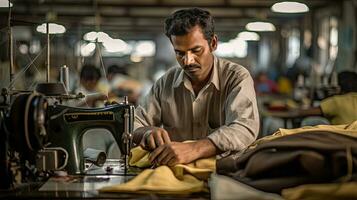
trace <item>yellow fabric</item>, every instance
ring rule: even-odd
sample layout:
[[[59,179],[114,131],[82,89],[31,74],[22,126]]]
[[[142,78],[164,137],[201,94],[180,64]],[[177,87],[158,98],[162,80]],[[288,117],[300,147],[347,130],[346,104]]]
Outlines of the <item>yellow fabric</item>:
[[[201,159],[189,164],[179,164],[172,167],[164,166],[160,166],[154,169],[146,169],[133,179],[126,183],[102,188],[98,191],[103,192],[151,192],[163,194],[172,193],[179,194],[183,194],[197,192],[208,192],[203,180],[207,180],[211,173],[215,171],[216,161],[214,157],[211,158]],[[148,159],[150,153],[139,146],[132,149],[129,164],[132,166],[143,168],[152,166]]]
[[[179,164],[172,167],[171,168],[176,177],[181,178],[179,177],[183,177],[183,175],[187,173],[191,174],[200,179],[205,180],[209,177],[211,173],[215,171],[216,163],[215,157],[211,157],[211,158],[200,159],[192,163],[186,164]],[[149,161],[149,156],[150,152],[146,151],[139,146],[134,148],[131,151],[131,156],[129,162],[130,166],[138,167],[143,168],[151,167],[151,163]]]
[[[291,82],[288,78],[284,77],[282,77],[278,79],[278,87],[279,93],[284,94],[290,95],[292,92],[292,88],[293,90]]]
[[[170,168],[166,166],[161,166],[155,169],[147,169],[142,172],[137,176],[130,181],[126,183],[102,188],[98,191],[103,192],[135,192],[135,193],[139,192],[143,193],[148,192],[152,192],[162,194],[182,194],[207,191],[204,186],[204,181],[197,180],[194,176],[187,174],[184,175],[181,180],[175,177],[174,174]]]
[[[283,190],[282,193],[283,198],[287,200],[323,200],[321,199],[328,200],[335,200],[339,199],[343,200],[348,199],[357,199],[357,194],[356,190],[357,186],[357,182],[349,182],[347,183],[343,183],[321,184],[309,184]]]
[[[347,135],[355,137],[357,137],[357,120],[349,124],[339,125],[327,125],[307,126],[303,127],[294,129],[280,129],[272,135],[264,137],[256,141],[250,145],[247,149],[251,149],[256,147],[259,144],[261,144],[272,140],[280,137],[293,134],[318,132],[325,131],[333,132],[334,133]]]
[[[350,123],[357,119],[357,94],[356,92],[353,92],[342,95],[337,95],[327,98],[326,99],[322,101],[320,106],[325,117],[329,118],[332,124],[345,124]]]
[[[146,168],[151,166],[152,165],[149,160],[149,153],[150,152],[146,151],[139,146],[134,148],[133,149],[132,147],[130,156],[131,155],[129,159],[129,165],[132,166],[142,168]]]

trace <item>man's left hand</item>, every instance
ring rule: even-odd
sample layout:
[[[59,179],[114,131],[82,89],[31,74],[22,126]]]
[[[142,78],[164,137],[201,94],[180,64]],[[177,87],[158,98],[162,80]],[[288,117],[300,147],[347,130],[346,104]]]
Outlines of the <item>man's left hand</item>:
[[[149,157],[149,161],[154,164],[154,163],[162,165],[166,165],[173,166],[177,164],[185,164],[190,163],[200,158],[205,158],[210,157],[218,153],[218,149],[214,145],[209,139],[203,139],[193,142],[186,143],[178,142],[173,142],[159,146],[152,152]]]
[[[195,160],[197,155],[196,156],[197,149],[195,152],[195,142],[190,143],[174,142],[170,142],[172,143],[162,145],[158,147],[150,154],[149,161],[156,164],[173,166],[177,164],[184,164],[189,163]]]

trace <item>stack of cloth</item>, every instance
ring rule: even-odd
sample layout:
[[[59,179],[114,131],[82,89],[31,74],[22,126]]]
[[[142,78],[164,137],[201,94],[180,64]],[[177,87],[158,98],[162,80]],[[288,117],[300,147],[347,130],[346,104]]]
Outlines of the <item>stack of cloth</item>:
[[[149,156],[150,152],[146,151],[139,146],[132,149],[129,164],[134,167],[147,168],[135,177],[131,181],[122,184],[105,187],[98,190],[101,192],[114,192],[137,193],[146,193],[169,194],[188,194],[196,192],[208,192],[207,184],[205,184],[211,173],[215,171],[216,162],[215,157],[205,159],[201,159],[189,164],[178,164],[172,167],[163,165],[153,169],[150,168],[152,165],[149,161]]]
[[[217,161],[217,173],[231,177],[238,181],[261,191],[277,193],[282,195],[284,199],[348,199],[357,198],[357,193],[354,188],[357,186],[357,121],[350,124],[333,126],[331,125],[321,125],[313,127],[306,127],[295,129],[281,129],[273,135],[265,137],[255,142],[243,151]]]

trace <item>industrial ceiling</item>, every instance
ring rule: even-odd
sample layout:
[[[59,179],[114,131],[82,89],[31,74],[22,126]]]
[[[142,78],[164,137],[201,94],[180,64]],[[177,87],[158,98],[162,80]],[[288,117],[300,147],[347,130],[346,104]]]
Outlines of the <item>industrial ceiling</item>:
[[[220,33],[238,32],[243,29],[247,22],[258,19],[271,21],[277,25],[284,23],[288,20],[292,20],[300,18],[303,14],[295,14],[289,15],[273,13],[270,8],[277,0],[129,0],[45,0],[12,0],[13,6],[11,10],[12,13],[13,25],[28,25],[32,23],[44,23],[47,19],[65,25],[69,32],[75,33],[93,30],[103,30],[123,35],[127,35],[154,34],[161,33],[163,29],[163,21],[168,15],[179,8],[192,7],[200,7],[207,8],[214,15],[216,23],[216,31]],[[328,6],[340,5],[342,1],[332,0],[311,0],[303,2],[309,6],[312,12],[317,8]],[[6,24],[6,20],[8,12],[7,8],[0,8],[1,19],[2,29]]]

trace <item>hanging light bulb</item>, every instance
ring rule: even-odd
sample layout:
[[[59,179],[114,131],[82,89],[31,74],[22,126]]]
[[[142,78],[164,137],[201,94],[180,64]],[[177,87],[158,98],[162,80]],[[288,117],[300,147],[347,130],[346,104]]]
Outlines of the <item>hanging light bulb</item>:
[[[285,1],[283,2],[275,3],[271,8],[271,9],[273,12],[284,13],[301,13],[308,12],[309,10],[308,6],[306,4],[298,2],[291,2]]]
[[[66,28],[62,25],[54,23],[49,23],[49,34],[61,34],[65,32],[66,30]],[[47,24],[46,23],[42,23],[44,24],[37,26],[36,30],[38,30],[36,31],[42,33],[46,34],[46,28]]]
[[[0,7],[7,8],[5,7],[9,7],[9,0],[0,0]],[[14,6],[13,5],[10,1],[10,7]]]
[[[246,29],[250,31],[255,31],[259,32],[266,31],[275,31],[276,29],[274,25],[272,23],[268,22],[262,22],[259,21],[255,22],[251,22],[246,25]]]
[[[240,32],[237,37],[243,40],[248,41],[256,41],[260,40],[260,36],[256,33],[255,32],[243,31],[244,32]]]

